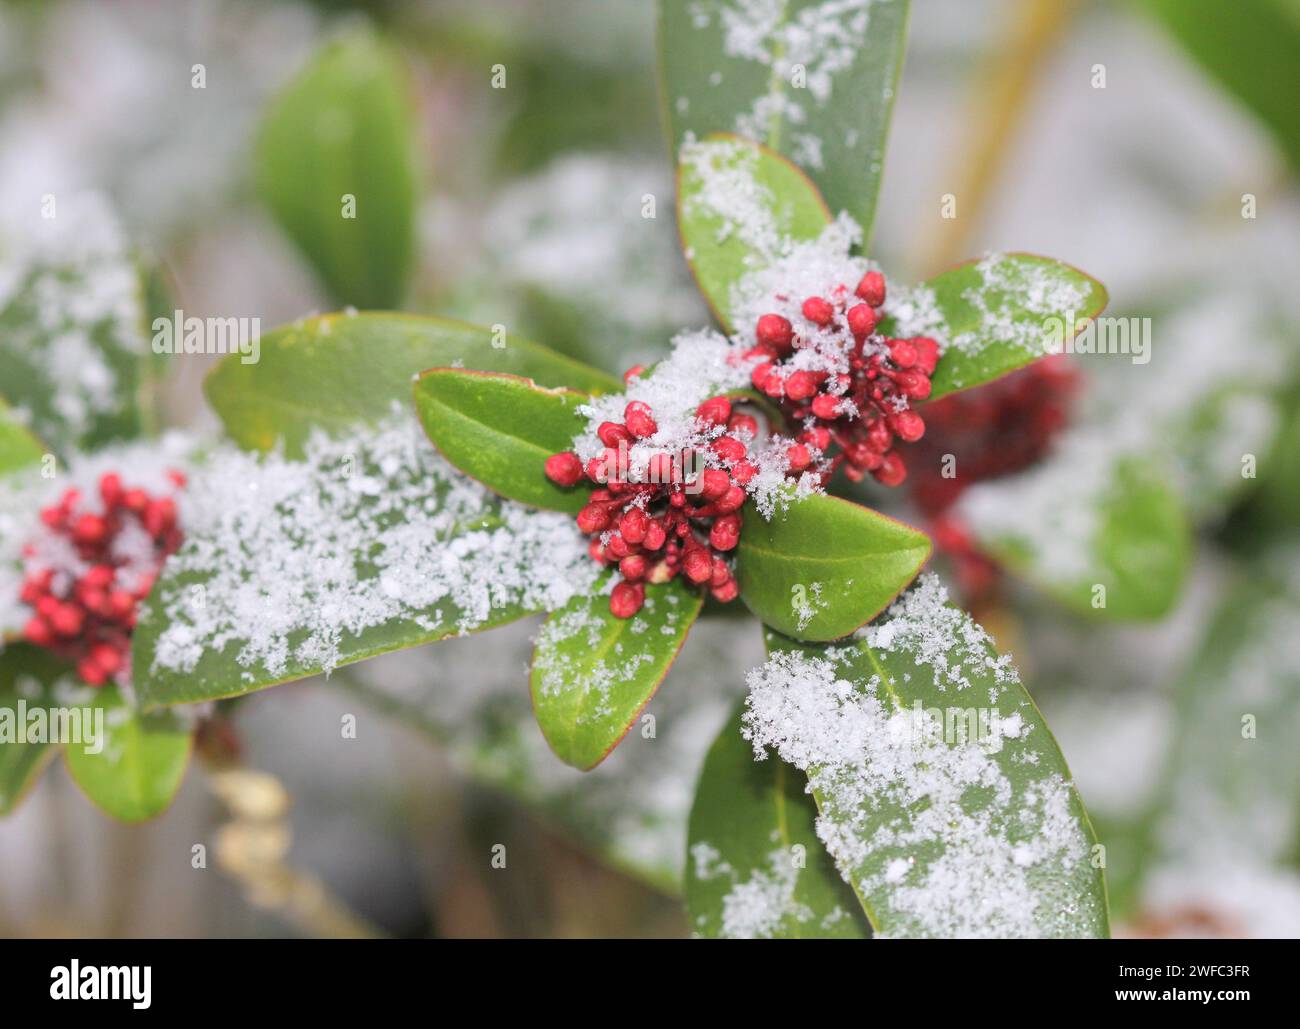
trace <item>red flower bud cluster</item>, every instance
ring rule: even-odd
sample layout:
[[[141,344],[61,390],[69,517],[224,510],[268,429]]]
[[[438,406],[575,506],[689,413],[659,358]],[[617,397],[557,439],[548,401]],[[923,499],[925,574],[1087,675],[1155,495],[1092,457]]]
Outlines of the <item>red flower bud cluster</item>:
[[[967,487],[979,482],[1016,473],[1041,460],[1068,421],[1071,404],[1079,386],[1079,373],[1065,355],[1055,355],[1040,360],[989,384],[948,396],[927,407],[928,435],[917,448],[916,475],[911,488],[914,499],[930,516],[946,511]],[[946,457],[952,469],[944,474]]]
[[[1065,355],[1055,355],[1035,362],[992,383],[946,397],[927,408],[928,434],[917,449],[911,493],[916,503],[931,519],[930,531],[937,549],[951,561],[958,584],[971,604],[989,597],[999,582],[998,566],[978,548],[952,507],[967,488],[979,482],[1019,472],[1042,459],[1068,421],[1072,401],[1080,384],[1079,373]]]
[[[745,441],[756,437],[759,424],[748,414],[733,412],[729,399],[719,396],[701,402],[694,416],[702,426],[725,430],[707,443],[716,466],[696,469],[698,455],[653,454],[644,475],[631,476],[627,460],[629,446],[658,432],[653,410],[641,400],[626,405],[623,423],[603,421],[596,432],[605,449],[585,464],[571,450],[553,455],[545,463],[546,475],[560,486],[573,487],[586,479],[597,485],[576,518],[579,529],[592,538],[588,547],[592,558],[604,565],[617,566],[621,579],[610,596],[610,610],[618,617],[629,618],[644,604],[646,583],[666,582],[680,574],[692,583],[708,589],[716,600],[726,602],[735,599],[739,590],[725,557],[739,542],[747,484],[757,473]]]
[[[23,628],[23,639],[75,662],[77,672],[88,685],[99,686],[128,672],[131,634],[136,623],[138,604],[147,595],[164,558],[178,548],[182,539],[175,501],[171,496],[152,496],[141,488],[125,488],[118,474],[107,473],[98,481],[102,512],[87,509],[78,490],[68,488],[57,503],[41,510],[40,517],[49,531],[66,540],[80,570],[76,574],[47,567],[28,572],[19,598],[35,612]],[[178,488],[185,482],[181,472],[171,472],[172,480]],[[125,534],[136,537],[120,547]],[[141,547],[151,549],[142,562]],[[25,551],[30,558],[35,550],[30,544]]]
[[[755,362],[751,379],[756,388],[778,402],[787,415],[805,425],[798,441],[833,456],[829,474],[842,465],[849,479],[860,480],[867,471],[886,486],[898,486],[908,474],[902,458],[893,448],[896,438],[911,443],[921,438],[927,426],[911,405],[928,397],[938,357],[938,343],[927,337],[889,339],[876,331],[886,291],[884,276],[873,270],[863,277],[851,296],[843,284],[831,291],[829,298],[816,296],[803,300],[800,313],[816,328],[802,336],[788,318],[774,312],[761,316],[754,327],[757,343],[745,356]],[[835,355],[841,371],[803,367],[794,359],[799,351],[842,339],[845,353]]]

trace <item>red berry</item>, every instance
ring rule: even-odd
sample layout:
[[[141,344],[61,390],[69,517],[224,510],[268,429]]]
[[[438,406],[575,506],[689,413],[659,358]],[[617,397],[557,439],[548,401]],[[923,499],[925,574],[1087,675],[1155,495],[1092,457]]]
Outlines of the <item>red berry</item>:
[[[864,303],[853,306],[847,312],[847,319],[849,327],[855,338],[860,340],[868,336],[874,331],[877,321],[875,313],[870,306]]]
[[[644,548],[653,551],[659,550],[664,544],[666,540],[666,533],[662,524],[657,521],[653,521],[649,526],[643,544]]]
[[[731,573],[724,559],[720,557],[714,557],[712,561],[712,573],[710,581],[710,586],[716,589],[722,586],[732,578]]]
[[[119,621],[125,621],[133,615],[136,605],[136,598],[130,593],[124,590],[114,590],[108,594],[107,600],[108,608],[113,619]]]
[[[896,434],[903,440],[907,442],[915,442],[923,437],[925,430],[925,424],[923,420],[917,413],[910,410],[898,412],[889,418],[889,423]]]
[[[626,370],[623,377],[626,384],[630,384],[632,380],[644,373],[646,367],[642,364],[636,364]]]
[[[774,398],[780,398],[784,393],[784,378],[774,371],[768,374],[761,387],[763,393],[768,396]]]
[[[756,337],[760,344],[771,347],[780,353],[790,350],[793,339],[793,327],[790,321],[781,315],[770,313],[759,318],[756,328]]]
[[[621,444],[626,444],[632,442],[633,436],[626,426],[619,423],[606,421],[601,423],[597,430],[597,436],[605,447],[617,450]]]
[[[622,538],[631,544],[639,546],[645,539],[651,522],[643,509],[632,507],[625,512],[620,519],[619,530]]]
[[[823,420],[830,421],[839,417],[839,406],[842,398],[827,394],[820,394],[813,399],[811,406],[812,411],[815,416]]]
[[[910,369],[899,373],[897,381],[903,392],[911,399],[922,400],[929,396],[932,386],[929,378],[918,370]]]
[[[87,657],[80,660],[76,666],[78,675],[88,684],[94,686],[103,686],[109,677],[102,668],[94,661]]]
[[[696,412],[696,416],[701,422],[714,425],[726,425],[731,415],[731,402],[725,397],[718,396],[708,399],[699,405]]]
[[[645,597],[644,585],[640,583],[621,582],[613,588],[610,599],[610,610],[616,617],[629,618],[635,615],[643,605]]]
[[[873,270],[866,273],[860,281],[855,290],[855,294],[866,303],[874,308],[882,305],[885,299],[886,287],[884,276],[878,271]]]
[[[809,321],[821,327],[829,326],[833,321],[835,312],[832,303],[821,297],[812,297],[804,300],[801,311],[804,317]]]
[[[122,498],[124,491],[120,476],[110,472],[101,476],[99,483],[99,491],[105,507],[110,510],[118,505]]]
[[[750,415],[739,413],[733,414],[728,423],[728,430],[734,434],[745,433],[752,439],[757,439],[759,428],[757,420]]]
[[[78,542],[84,544],[96,544],[102,542],[108,535],[108,525],[104,518],[97,515],[87,513],[79,516],[73,525],[72,532],[73,538]]]
[[[741,486],[747,485],[757,473],[757,468],[750,462],[746,460],[737,462],[731,467],[731,474],[733,481]]]
[[[715,501],[724,495],[731,486],[731,479],[726,472],[711,468],[704,471],[701,477],[701,484],[700,493],[706,501]]]
[[[890,343],[890,358],[898,368],[910,368],[917,364],[919,357],[916,347],[909,340],[895,340]]]
[[[34,645],[42,647],[49,647],[54,641],[54,632],[49,623],[38,615],[28,620],[23,629],[23,638]]]
[[[88,656],[104,673],[107,677],[111,677],[121,669],[123,664],[122,654],[113,645],[102,643],[92,647]]]
[[[143,489],[133,488],[125,491],[122,497],[122,506],[138,515],[143,513],[149,501],[148,495]]]
[[[716,550],[726,551],[734,548],[738,543],[741,526],[741,520],[739,514],[724,514],[716,518],[710,531],[709,542]]]
[[[828,450],[831,443],[831,436],[828,429],[818,426],[804,432],[799,436],[799,440],[822,451]]]
[[[805,370],[800,370],[792,373],[785,381],[785,394],[788,399],[798,402],[814,396],[818,388],[818,377],[816,373]]]
[[[548,456],[544,466],[547,477],[557,484],[563,487],[571,487],[577,484],[583,478],[583,467],[581,461],[576,453],[567,451]]]
[[[577,516],[577,523],[581,532],[588,535],[603,530],[608,526],[610,519],[610,512],[608,504],[596,503],[589,503],[580,510]]]
[[[893,451],[884,456],[881,466],[872,472],[876,479],[884,485],[890,487],[895,487],[901,484],[906,478],[906,468],[901,458]]]
[[[708,581],[712,575],[712,559],[708,549],[697,545],[691,547],[685,554],[682,566],[684,574],[690,581],[698,584]]]
[[[711,592],[714,598],[720,602],[726,603],[734,600],[738,595],[738,584],[733,577],[720,586],[713,587]]]
[[[744,459],[748,452],[745,444],[733,436],[725,435],[713,441],[711,447],[714,453],[722,460],[730,463]]]
[[[939,355],[937,342],[931,338],[925,337],[915,337],[910,341],[917,352],[918,357],[917,366],[927,375],[932,375],[936,367]]]
[[[85,623],[85,613],[79,606],[69,603],[60,604],[53,613],[50,619],[51,626],[58,635],[65,637],[74,637],[80,633]]]
[[[654,418],[648,405],[640,401],[632,401],[626,407],[624,413],[624,420],[628,430],[636,437],[641,438],[652,436],[657,432],[658,428]]]
[[[759,364],[755,365],[751,371],[751,380],[753,385],[760,390],[765,390],[765,386],[768,379],[772,372],[774,366],[770,361],[766,361]]]
[[[634,582],[643,578],[647,570],[647,562],[644,556],[639,554],[634,554],[623,558],[619,564],[619,569],[625,580]]]
[[[807,447],[802,444],[794,444],[787,449],[786,456],[790,471],[801,472],[807,469],[811,462],[811,455]]]

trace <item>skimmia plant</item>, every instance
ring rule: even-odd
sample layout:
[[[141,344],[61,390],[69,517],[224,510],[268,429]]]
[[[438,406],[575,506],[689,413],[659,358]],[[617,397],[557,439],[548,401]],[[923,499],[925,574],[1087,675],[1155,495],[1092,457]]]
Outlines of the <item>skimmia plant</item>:
[[[257,361],[231,353],[208,376],[205,392],[229,439],[200,449],[188,440],[142,438],[152,358],[123,325],[143,324],[152,305],[129,253],[113,241],[62,259],[36,256],[2,312],[7,332],[59,317],[57,283],[99,282],[64,328],[105,373],[79,391],[49,372],[49,361],[4,367],[0,460],[7,487],[0,519],[1,692],[32,707],[79,703],[106,712],[103,748],[67,747],[69,768],[94,802],[121,819],[147,818],[165,808],[185,771],[192,734],[220,700],[541,613],[528,685],[539,726],[559,762],[592,770],[622,741],[670,670],[695,619],[747,609],[768,646],[764,665],[711,670],[748,683],[749,695],[708,751],[690,815],[684,892],[693,930],[702,936],[1104,936],[1109,930],[1102,853],[1062,755],[1014,666],[926,566],[931,536],[870,507],[883,490],[909,491],[972,596],[1004,565],[1076,608],[1089,609],[1094,582],[1112,584],[1102,615],[1151,618],[1168,608],[1181,580],[1182,523],[1161,482],[1130,455],[1100,470],[1105,504],[1083,530],[1087,552],[1067,568],[1050,568],[1024,522],[957,518],[955,481],[937,469],[948,455],[976,470],[962,484],[1034,466],[1062,425],[1072,386],[1044,345],[1053,324],[1076,333],[1105,306],[1103,286],[1067,263],[1027,253],[986,254],[915,285],[871,260],[870,233],[905,28],[907,3],[661,1],[659,47],[664,114],[677,169],[676,213],[683,252],[715,323],[679,333],[661,359],[616,378],[495,326],[353,309],[288,325],[262,337]],[[409,275],[411,170],[401,78],[384,48],[367,38],[331,46],[272,106],[258,151],[267,202],[341,302],[364,308],[395,304]],[[329,229],[349,184],[329,178],[351,134],[308,132],[323,110],[364,127],[376,191],[353,239],[339,243]],[[57,745],[33,738],[4,752],[0,798],[8,808]],[[279,170],[288,163],[319,176],[300,191]]]

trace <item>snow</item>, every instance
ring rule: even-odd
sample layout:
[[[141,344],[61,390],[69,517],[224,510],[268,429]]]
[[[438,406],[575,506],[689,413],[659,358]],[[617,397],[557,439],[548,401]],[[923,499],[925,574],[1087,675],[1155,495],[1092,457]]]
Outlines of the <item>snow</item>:
[[[671,355],[631,381],[623,393],[602,395],[577,408],[587,425],[574,441],[574,449],[584,464],[606,450],[596,432],[604,421],[623,423],[626,405],[637,400],[650,406],[658,429],[653,435],[633,442],[627,449],[627,476],[633,481],[646,481],[650,460],[658,454],[680,458],[685,454],[697,454],[700,468],[725,468],[729,465],[707,448],[724,430],[696,419],[696,409],[706,399],[750,387],[750,364],[741,357],[750,346],[738,339],[730,340],[711,329],[684,332],[673,338]],[[763,516],[768,518],[794,500],[820,490],[818,477],[809,470],[794,480],[787,478],[788,462],[784,453],[794,440],[778,436],[752,444],[748,459],[759,471],[745,487]]]
[[[749,108],[738,115],[734,127],[738,134],[764,141],[775,119],[802,126],[808,122],[810,110],[821,109],[832,97],[837,76],[852,68],[866,40],[872,5],[889,0],[828,0],[791,11],[785,0],[726,0],[719,4],[692,4],[693,23],[699,28],[709,27],[715,14],[723,35],[723,51],[727,57],[756,63],[770,69],[771,90],[755,97]],[[815,155],[820,153],[820,139],[808,132],[800,146]],[[795,69],[801,69],[805,77],[805,88],[793,87]]]
[[[180,672],[193,671],[204,652],[235,646],[239,664],[263,677],[283,675],[292,663],[330,670],[338,664],[345,639],[397,619],[408,619],[430,634],[467,632],[487,622],[503,606],[553,610],[591,587],[598,571],[570,517],[503,502],[450,467],[434,450],[408,412],[395,410],[392,422],[349,438],[311,437],[302,462],[221,447],[191,478],[185,544],[169,561],[160,599],[170,619],[158,638],[153,667]]]
[[[0,314],[6,326],[5,350],[13,355],[22,355],[21,364],[50,398],[38,411],[16,406],[14,412],[50,445],[64,451],[86,434],[100,417],[117,415],[132,401],[119,386],[114,360],[138,360],[148,353],[140,279],[122,229],[101,196],[91,193],[59,197],[55,218],[0,222]]]
[[[1101,917],[1094,899],[1079,887],[1087,878],[1088,838],[1077,816],[1074,795],[1048,737],[1036,731],[1038,719],[1008,659],[996,657],[986,634],[964,614],[946,604],[946,592],[934,576],[925,576],[875,624],[854,637],[893,669],[903,665],[955,701],[992,706],[997,733],[945,742],[917,729],[917,719],[897,694],[897,680],[845,678],[854,646],[830,647],[819,657],[799,651],[775,653],[748,677],[750,692],[744,730],[760,760],[771,750],[806,773],[820,809],[816,829],[848,882],[871,900],[884,935],[959,937],[1031,937],[1087,934]]]

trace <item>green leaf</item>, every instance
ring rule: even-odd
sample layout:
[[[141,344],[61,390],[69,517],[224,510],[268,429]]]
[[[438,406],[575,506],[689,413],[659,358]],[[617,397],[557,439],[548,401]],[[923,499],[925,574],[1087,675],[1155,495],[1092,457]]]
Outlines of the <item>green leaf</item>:
[[[436,366],[464,365],[479,370],[507,372],[529,377],[541,385],[604,392],[623,388],[618,380],[515,335],[496,337],[491,329],[449,320],[396,314],[336,314],[284,326],[262,338],[258,362],[244,364],[239,355],[231,355],[216,366],[205,381],[207,396],[232,438],[247,448],[268,450],[282,439],[288,454],[299,454],[313,430],[320,428],[336,434],[363,422],[374,423],[388,416],[396,404],[404,407],[410,402],[411,380],[422,370]]]
[[[914,578],[930,555],[931,545],[925,533],[859,505],[824,494],[813,494],[800,498],[792,496],[786,510],[776,510],[769,521],[749,503],[737,552],[736,575],[744,603],[765,623],[790,636],[810,640],[832,640],[852,632],[880,612]]]
[[[1266,125],[1294,168],[1300,171],[1300,108],[1293,100],[1300,95],[1300,5],[1294,0],[1263,0],[1227,5],[1211,0],[1138,0],[1139,6],[1149,12],[1214,79]]]
[[[49,743],[48,722],[41,741],[32,742],[30,713],[37,708],[47,711],[60,705],[55,698],[55,688],[61,678],[70,675],[70,667],[47,651],[25,644],[10,644],[0,651],[0,815],[5,815],[15,809],[49,760],[61,749],[61,744]]]
[[[136,693],[146,706],[225,698],[315,674],[388,652],[502,624],[533,612],[558,607],[596,580],[596,569],[569,516],[511,505],[465,477],[439,457],[413,418],[402,416],[394,423],[312,443],[303,460],[232,450],[221,451],[190,481],[185,542],[169,559],[142,611],[132,644]]]
[[[737,137],[717,134],[682,148],[678,159],[678,223],[688,261],[700,289],[719,322],[730,332],[734,330],[732,319],[733,287],[748,273],[766,267],[779,257],[785,242],[814,240],[831,221],[830,213],[815,186],[794,166],[770,149]]]
[[[763,5],[756,13],[721,0],[661,0],[659,32],[660,75],[666,119],[675,149],[691,134],[698,138],[719,131],[738,133],[770,146],[795,162],[817,182],[834,211],[846,210],[863,226],[868,240],[875,211],[890,117],[904,53],[908,4],[903,0],[890,3],[828,5],[822,0],[794,0]],[[796,71],[806,73],[806,87],[796,84]]]
[[[1194,870],[1193,881],[1213,883],[1227,870],[1246,881],[1264,881],[1266,868],[1277,870],[1294,861],[1300,837],[1300,749],[1293,744],[1300,729],[1300,660],[1295,643],[1300,631],[1300,600],[1287,576],[1293,576],[1297,554],[1293,543],[1263,552],[1257,563],[1245,565],[1224,591],[1222,603],[1210,621],[1200,643],[1174,684],[1175,717],[1168,756],[1153,814],[1156,819],[1150,856],[1162,866]],[[1213,897],[1206,897],[1205,907],[1214,911]]]
[[[270,104],[259,132],[254,161],[259,192],[286,233],[313,266],[336,303],[375,308],[397,307],[404,297],[414,262],[417,180],[411,87],[398,55],[367,31],[358,31],[327,44]]]
[[[87,753],[83,747],[71,746],[65,750],[65,761],[73,779],[93,803],[113,818],[133,823],[155,817],[167,808],[178,789],[189,761],[192,735],[190,728],[171,713],[143,714],[126,703],[115,687],[109,686],[95,692],[93,706],[103,712],[104,746],[100,753]]]
[[[800,644],[768,632],[769,662],[751,675],[746,733],[806,773],[818,807],[818,833],[857,894],[875,932],[892,937],[1104,937],[1109,933],[1104,878],[1095,860],[1096,838],[1061,752],[1007,658],[1000,658],[986,634],[966,614],[946,603],[946,591],[928,575],[879,621],[842,645]]]
[[[0,477],[40,461],[45,452],[45,447],[14,415],[12,409],[0,398]]]
[[[868,938],[872,934],[859,905],[815,833],[816,805],[806,790],[807,776],[776,756],[758,761],[743,735],[739,709],[721,730],[705,758],[689,820],[685,891],[687,910],[693,932],[707,938]]]
[[[32,431],[60,456],[136,436],[149,427],[143,399],[158,373],[159,356],[153,353],[147,332],[144,276],[111,213],[97,204],[61,198],[56,218],[45,223],[52,240],[7,240],[14,248],[0,259],[0,277],[8,283],[0,299],[0,389]]]
[[[570,450],[583,421],[575,409],[590,399],[588,395],[569,390],[540,388],[532,380],[518,376],[435,367],[421,374],[415,385],[416,411],[431,441],[455,467],[504,497],[539,508],[575,513],[586,503],[590,490],[583,485],[562,489],[543,474],[546,459],[557,452]]]
[[[1016,253],[991,256],[959,265],[916,287],[891,287],[880,331],[891,336],[930,336],[940,342],[943,352],[932,379],[931,399],[988,382],[1037,360],[1076,335],[1085,321],[1098,315],[1108,300],[1102,284],[1069,265],[1037,255]]]
[[[586,771],[600,763],[624,737],[658,687],[676,657],[703,604],[699,592],[687,589],[679,579],[647,587],[644,608],[630,619],[616,617],[610,612],[608,595],[599,589],[590,596],[577,596],[545,621],[537,639],[530,678],[535,714],[548,744],[564,762]]]
[[[1077,435],[1061,445],[1048,460],[1016,478],[987,483],[966,494],[960,509],[967,518],[981,547],[1072,610],[1095,617],[1125,620],[1156,619],[1171,611],[1180,596],[1190,560],[1192,545],[1185,510],[1158,463],[1134,453],[1106,454],[1101,442]]]

